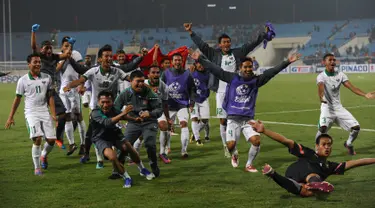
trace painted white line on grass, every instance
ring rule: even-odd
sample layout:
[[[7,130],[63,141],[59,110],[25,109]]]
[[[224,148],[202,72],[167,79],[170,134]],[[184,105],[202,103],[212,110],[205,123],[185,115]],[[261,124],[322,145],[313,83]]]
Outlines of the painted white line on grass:
[[[263,123],[270,124],[283,125],[296,126],[313,127],[317,128],[318,125],[308,124],[293,123],[283,122],[267,121],[262,121]],[[364,131],[371,132],[375,132],[375,129],[366,129],[362,128],[359,130]],[[331,128],[336,129],[342,129],[339,127],[334,126]]]

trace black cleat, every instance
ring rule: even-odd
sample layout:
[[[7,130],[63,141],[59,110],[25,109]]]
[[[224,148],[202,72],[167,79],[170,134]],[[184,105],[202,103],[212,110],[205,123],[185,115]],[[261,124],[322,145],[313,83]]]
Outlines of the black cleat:
[[[355,153],[354,148],[353,146],[348,146],[346,142],[345,141],[344,146],[348,151],[348,154],[351,155],[356,155],[356,151]]]
[[[158,164],[152,164],[151,166],[150,164],[153,174],[156,176],[154,177],[159,177],[160,173],[160,170],[158,166],[156,165]]]
[[[119,176],[121,175],[117,173],[113,173],[107,178],[113,180],[120,179],[123,177]]]
[[[85,146],[82,144],[81,143],[78,155],[84,155],[85,153]]]
[[[205,137],[205,142],[210,142],[210,141],[209,137]]]
[[[69,144],[69,149],[67,153],[67,157],[68,156],[72,154],[76,151],[78,147],[77,148],[76,144],[71,144],[70,146]]]

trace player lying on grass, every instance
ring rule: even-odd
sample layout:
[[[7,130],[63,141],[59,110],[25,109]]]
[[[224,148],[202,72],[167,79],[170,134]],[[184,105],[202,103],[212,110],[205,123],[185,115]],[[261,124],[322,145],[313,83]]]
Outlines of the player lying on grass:
[[[309,148],[303,146],[292,140],[288,139],[281,135],[265,128],[261,121],[250,121],[249,123],[256,132],[261,133],[280,143],[288,147],[290,153],[298,157],[298,161],[289,166],[286,171],[285,177],[278,174],[270,165],[266,164],[263,170],[263,174],[268,176],[274,180],[279,185],[291,193],[306,197],[312,196],[316,193],[329,193],[334,190],[334,186],[331,184],[325,181],[328,176],[335,174],[344,174],[345,171],[359,166],[374,164],[375,162],[375,158],[367,158],[337,163],[328,161],[327,158],[331,155],[333,140],[328,134],[321,134],[316,141],[315,151]]]

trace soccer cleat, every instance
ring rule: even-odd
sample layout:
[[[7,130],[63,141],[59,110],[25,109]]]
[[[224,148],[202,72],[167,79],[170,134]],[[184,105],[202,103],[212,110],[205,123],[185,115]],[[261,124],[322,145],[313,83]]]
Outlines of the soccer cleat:
[[[307,185],[307,189],[313,191],[317,191],[327,193],[333,192],[334,190],[334,186],[328,182],[324,181],[322,182],[314,182],[306,184]]]
[[[194,135],[191,135],[189,142],[192,143],[196,140],[195,139]]]
[[[227,158],[231,158],[231,155],[227,147],[228,146],[224,146],[224,156]]]
[[[69,156],[74,153],[77,149],[78,148],[76,144],[71,144],[70,146],[69,144],[69,149],[67,153],[67,156]]]
[[[184,153],[181,153],[182,158],[188,158],[188,153],[186,152],[182,152]]]
[[[273,174],[274,174],[275,171],[274,170],[270,165],[266,163],[263,168],[262,171],[263,175],[270,176]]]
[[[349,156],[350,155],[356,155],[356,151],[355,153],[354,148],[353,146],[348,146],[346,142],[344,144],[345,149],[346,147],[348,151]]]
[[[37,176],[42,176],[43,174],[42,170],[40,168],[36,168],[38,169],[35,169],[34,174]]]
[[[80,163],[87,163],[90,159],[91,158],[87,155],[83,155],[80,159]]]
[[[245,171],[253,173],[259,172],[258,171],[253,165],[249,165],[245,167]]]
[[[60,148],[63,149],[65,149],[65,146],[61,140],[55,140],[55,144]]]
[[[232,158],[231,163],[234,168],[237,168],[239,165],[239,159],[238,155],[233,155]]]
[[[160,170],[156,163],[154,163],[150,165],[153,173],[155,177],[159,177],[160,173]]]
[[[122,178],[120,174],[116,173],[112,173],[108,178],[109,179],[114,180]]]
[[[124,188],[130,188],[132,185],[132,179],[130,178],[126,178],[124,181],[123,189]]]
[[[145,176],[147,180],[151,180],[156,177],[155,176],[155,175],[148,170],[149,169],[143,168],[140,173],[141,176]]]
[[[159,154],[159,158],[166,164],[172,163],[171,162],[171,161],[165,153],[163,154]]]
[[[81,144],[80,147],[78,155],[84,155],[85,153],[85,148],[83,144]]]
[[[103,169],[104,168],[104,164],[103,161],[98,161],[96,167],[96,169]]]
[[[40,157],[41,163],[42,170],[43,169],[47,169],[48,167],[48,165],[47,156],[42,156]]]
[[[210,142],[210,141],[209,137],[205,137],[205,142]]]
[[[203,142],[202,144],[201,140],[197,140],[196,143],[197,146],[203,146]]]

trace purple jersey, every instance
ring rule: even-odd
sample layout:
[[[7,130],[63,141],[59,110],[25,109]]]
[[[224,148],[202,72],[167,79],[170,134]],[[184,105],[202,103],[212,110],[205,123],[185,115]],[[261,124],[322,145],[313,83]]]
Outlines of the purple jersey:
[[[209,73],[194,71],[192,74],[193,79],[194,77],[194,84],[195,82],[197,96],[195,101],[198,103],[202,103],[208,98],[210,94],[210,90],[208,89]]]
[[[168,86],[169,96],[168,102],[169,106],[176,107],[181,106],[179,105],[188,106],[189,104],[189,98],[188,81],[190,72],[187,70],[183,73],[176,76],[169,70],[164,71],[165,77],[165,84]]]
[[[249,117],[252,119],[254,118],[255,106],[257,96],[258,92],[257,79],[252,79],[248,81],[243,80],[243,78],[236,74],[233,79],[227,86],[225,98],[223,104],[223,109],[227,112],[228,116],[240,116]]]

